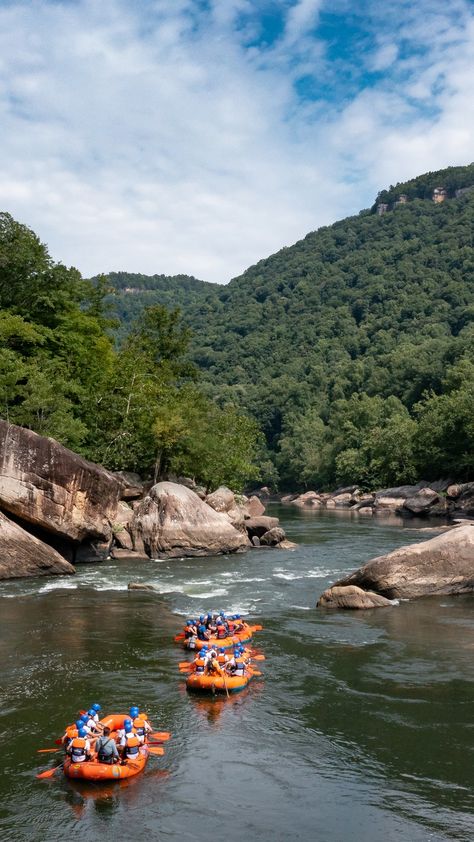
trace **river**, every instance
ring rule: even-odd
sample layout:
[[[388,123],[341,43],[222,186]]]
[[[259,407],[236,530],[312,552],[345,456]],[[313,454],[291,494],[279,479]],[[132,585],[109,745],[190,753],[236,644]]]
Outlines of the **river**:
[[[274,507],[290,538],[300,543],[296,551],[257,550],[241,555],[205,559],[137,562],[124,561],[81,566],[76,577],[20,580],[0,583],[1,744],[0,837],[4,842],[54,842],[76,837],[85,842],[114,839],[195,841],[223,838],[229,842],[301,840],[320,842],[435,842],[473,839],[473,750],[474,615],[472,596],[431,598],[368,612],[332,612],[314,609],[318,596],[331,582],[369,558],[432,535],[410,524]],[[155,727],[173,732],[164,757],[151,758],[143,775],[107,787],[67,781],[61,774],[41,782],[34,775],[54,763],[55,754],[37,754],[37,749],[51,746],[79,709],[98,701],[109,712],[122,711],[135,702],[147,711]],[[187,694],[177,666],[184,653],[172,640],[187,615],[220,608],[244,613],[265,627],[254,639],[267,660],[259,666],[264,675],[231,699],[204,700]],[[126,590],[129,580],[155,583],[160,594]]]

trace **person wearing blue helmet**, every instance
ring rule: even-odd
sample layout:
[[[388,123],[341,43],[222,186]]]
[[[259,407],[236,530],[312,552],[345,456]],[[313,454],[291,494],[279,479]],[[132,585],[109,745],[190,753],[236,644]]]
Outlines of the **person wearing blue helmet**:
[[[197,633],[198,639],[204,641],[209,640],[210,634],[210,633],[207,629],[204,623],[200,621],[200,622],[197,629]]]
[[[138,716],[139,712],[139,707],[136,705],[132,705],[130,708],[129,713],[130,717],[132,720]]]
[[[90,734],[102,734],[104,726],[99,722],[97,714],[92,707],[87,713],[88,718],[85,726],[89,729]],[[96,715],[98,720],[95,719]]]
[[[117,730],[117,739],[119,743],[125,734],[125,729],[128,724],[131,728],[132,726],[132,719],[129,717],[125,717],[123,725],[123,727]]]
[[[115,740],[111,736],[111,731],[109,727],[105,726],[102,735],[98,737],[95,743],[95,749],[99,762],[111,765],[120,761],[120,757]]]
[[[72,763],[80,763],[90,759],[90,744],[87,732],[85,728],[80,728],[78,731],[78,736],[72,739],[66,750],[67,754],[70,756]]]

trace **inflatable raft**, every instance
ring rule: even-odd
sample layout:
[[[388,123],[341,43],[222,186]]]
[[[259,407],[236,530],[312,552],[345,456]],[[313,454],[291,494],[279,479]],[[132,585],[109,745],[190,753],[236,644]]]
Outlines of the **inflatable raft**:
[[[207,640],[202,640],[195,638],[185,639],[183,643],[184,648],[197,651],[207,645],[209,647],[229,649],[233,647],[235,643],[246,643],[251,640],[254,628],[244,622],[244,628],[239,632],[230,636],[220,639],[216,637],[212,637]]]
[[[196,673],[194,672],[186,678],[186,687],[188,691],[210,694],[223,694],[240,692],[247,687],[252,677],[252,673],[248,672],[242,676],[237,676]]]
[[[93,760],[76,763],[67,756],[63,767],[64,773],[68,778],[95,781],[118,780],[131,777],[141,772],[146,766],[149,754],[148,747],[145,745],[140,748],[139,754],[136,760],[127,760],[125,765],[100,763],[95,756]],[[117,731],[123,727],[126,714],[112,714],[100,720],[103,725],[111,728],[111,737],[115,738]]]

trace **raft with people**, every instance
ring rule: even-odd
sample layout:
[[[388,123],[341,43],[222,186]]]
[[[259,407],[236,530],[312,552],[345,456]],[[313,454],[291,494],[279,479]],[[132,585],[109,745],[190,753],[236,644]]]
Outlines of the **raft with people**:
[[[202,648],[193,662],[183,662],[179,664],[180,672],[187,674],[186,687],[190,692],[208,693],[213,694],[224,693],[228,696],[232,693],[240,692],[246,688],[253,677],[261,674],[251,663],[251,657],[260,660],[264,660],[264,655],[252,653],[250,649],[246,648],[241,643],[235,643],[232,655],[227,654],[224,648],[215,649],[207,645]]]
[[[241,619],[241,614],[227,615],[222,611],[217,614],[202,615],[198,619],[188,619],[183,632],[174,637],[176,641],[182,641],[185,649],[200,651],[204,646],[209,645],[230,649],[236,644],[242,644],[247,643],[252,639],[253,633],[262,629],[261,625],[251,625]]]
[[[87,712],[82,712],[76,723],[67,727],[63,738],[56,741],[65,748],[66,756],[62,764],[36,776],[40,778],[49,778],[60,768],[68,778],[92,781],[119,780],[135,776],[145,768],[150,755],[161,755],[165,753],[161,744],[170,738],[169,732],[154,732],[146,714],[140,712],[137,706],[131,706],[129,714],[110,714],[99,719],[100,705],[96,704]]]

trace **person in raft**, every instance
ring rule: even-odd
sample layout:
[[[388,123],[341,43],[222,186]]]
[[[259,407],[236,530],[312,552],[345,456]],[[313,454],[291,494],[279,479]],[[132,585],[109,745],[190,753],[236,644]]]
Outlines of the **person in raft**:
[[[65,752],[70,756],[72,763],[80,763],[90,759],[90,744],[86,730],[84,728],[80,728],[78,732],[78,736],[72,739]]]
[[[111,732],[109,727],[105,726],[102,735],[95,741],[95,750],[97,754],[98,762],[110,765],[119,762],[120,758],[118,750],[114,739],[110,735]]]
[[[138,735],[134,733],[133,725],[127,721],[124,726],[125,733],[120,742],[122,749],[122,764],[125,764],[129,760],[134,760],[138,758],[141,743]]]
[[[211,633],[206,627],[204,620],[204,616],[202,614],[197,630],[197,635],[200,640],[209,640]]]
[[[140,713],[138,706],[132,705],[129,712],[132,719],[134,731],[139,738],[142,745],[144,743],[147,736],[152,730],[150,723],[148,721],[146,714]]]
[[[86,729],[89,729],[90,734],[93,735],[102,734],[104,730],[104,726],[99,722],[98,715],[94,708],[90,708],[87,713]]]

